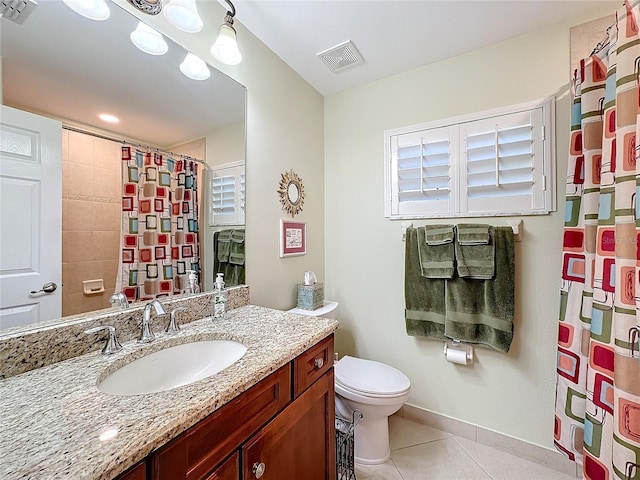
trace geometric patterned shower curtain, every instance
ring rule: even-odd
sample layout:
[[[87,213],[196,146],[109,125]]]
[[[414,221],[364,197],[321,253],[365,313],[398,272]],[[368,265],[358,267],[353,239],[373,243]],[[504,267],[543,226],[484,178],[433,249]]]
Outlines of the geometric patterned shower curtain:
[[[640,165],[637,148],[639,103],[640,41],[638,34],[639,9],[637,0],[626,3],[617,13],[616,24],[610,29],[608,45],[582,62],[576,76],[575,97],[573,102],[564,232],[561,304],[557,354],[557,375],[554,444],[569,458],[583,464],[583,478],[591,480],[617,479],[640,480],[640,196]]]
[[[128,146],[122,146],[123,197],[122,202],[122,257],[120,269],[120,290],[130,302],[148,300],[182,293],[187,284],[187,270],[194,270],[200,276],[198,228],[197,181],[197,163],[191,160],[176,160],[159,152],[144,151]]]

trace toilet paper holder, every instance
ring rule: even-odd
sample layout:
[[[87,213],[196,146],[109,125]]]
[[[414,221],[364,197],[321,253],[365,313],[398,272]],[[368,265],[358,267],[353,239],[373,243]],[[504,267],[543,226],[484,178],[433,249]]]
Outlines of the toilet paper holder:
[[[459,340],[453,340],[445,342],[443,353],[447,360],[453,363],[468,365],[473,363],[474,359],[474,352],[473,345],[460,342]],[[464,352],[464,356],[459,354]],[[461,353],[454,353],[459,352]]]

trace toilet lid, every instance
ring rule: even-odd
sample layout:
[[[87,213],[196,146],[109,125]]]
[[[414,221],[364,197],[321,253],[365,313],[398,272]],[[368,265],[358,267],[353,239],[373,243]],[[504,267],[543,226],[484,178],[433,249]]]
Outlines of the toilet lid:
[[[410,381],[407,376],[395,368],[383,363],[348,356],[344,356],[342,359],[335,363],[334,367],[336,383],[337,382],[351,390],[376,395],[388,395],[401,394],[409,390],[410,386]]]

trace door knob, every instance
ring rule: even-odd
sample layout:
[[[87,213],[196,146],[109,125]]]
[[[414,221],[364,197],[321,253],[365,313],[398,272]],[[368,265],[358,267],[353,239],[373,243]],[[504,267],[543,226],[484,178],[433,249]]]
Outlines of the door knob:
[[[44,284],[40,290],[36,291],[35,290],[30,292],[32,294],[36,294],[41,292],[50,293],[54,292],[57,288],[57,284],[53,282],[49,282]]]
[[[254,475],[256,479],[260,479],[263,475],[266,469],[266,465],[262,462],[259,463],[257,462],[253,464],[252,468],[252,472]]]

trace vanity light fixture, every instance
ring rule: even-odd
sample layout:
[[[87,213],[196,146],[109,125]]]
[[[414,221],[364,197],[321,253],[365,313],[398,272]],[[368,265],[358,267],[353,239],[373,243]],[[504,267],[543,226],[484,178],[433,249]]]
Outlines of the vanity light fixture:
[[[236,12],[234,7],[230,0],[225,0],[229,5],[231,10],[226,12],[223,23],[220,28],[219,34],[215,42],[211,48],[212,55],[223,64],[232,65],[236,65],[240,63],[242,59],[241,53],[238,48],[236,37],[236,32],[233,26],[234,18]]]
[[[119,118],[115,116],[110,114],[103,113],[98,115],[98,116],[101,120],[106,122],[109,123],[115,124],[120,122]]]
[[[137,27],[130,35],[130,39],[137,48],[146,53],[152,55],[164,55],[168,50],[168,46],[162,35],[157,31],[143,22],[141,20]]]
[[[205,62],[198,57],[191,53],[188,53],[185,58],[185,60],[181,63],[179,68],[184,75],[194,80],[206,80],[210,75],[210,71]]]
[[[104,0],[63,0],[64,3],[75,12],[86,18],[91,20],[102,21],[108,19],[110,15],[110,11],[108,6]]]
[[[163,9],[165,17],[172,25],[181,30],[190,33],[197,33],[202,29],[203,23],[198,13],[195,0],[171,0]]]

